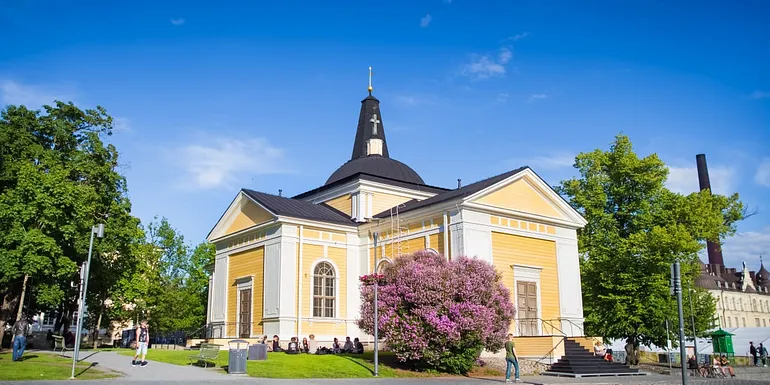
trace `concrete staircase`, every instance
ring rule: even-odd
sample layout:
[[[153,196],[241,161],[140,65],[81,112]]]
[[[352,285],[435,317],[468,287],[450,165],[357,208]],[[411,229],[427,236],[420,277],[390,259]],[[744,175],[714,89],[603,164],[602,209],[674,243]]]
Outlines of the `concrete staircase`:
[[[540,373],[544,375],[570,377],[588,377],[611,376],[623,376],[646,375],[646,373],[641,372],[637,369],[631,369],[626,365],[615,362],[607,362],[601,357],[595,355],[576,341],[567,337],[564,342],[565,354],[556,363],[552,364],[546,372]]]

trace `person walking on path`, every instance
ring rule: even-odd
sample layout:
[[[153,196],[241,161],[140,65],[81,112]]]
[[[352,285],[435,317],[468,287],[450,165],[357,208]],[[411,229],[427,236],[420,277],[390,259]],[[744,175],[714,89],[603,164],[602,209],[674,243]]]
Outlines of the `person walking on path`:
[[[516,382],[521,382],[519,374],[519,366],[517,357],[515,351],[515,344],[513,341],[513,334],[508,334],[508,340],[505,344],[506,356],[506,375],[505,382],[510,384],[511,366],[515,369],[514,377]]]
[[[758,360],[757,348],[753,345],[753,341],[750,341],[750,348],[749,352],[751,356],[753,359],[753,364],[754,366],[758,366],[759,365]]]
[[[13,346],[12,357],[12,361],[20,361],[26,347],[26,342],[27,336],[31,334],[31,328],[27,320],[26,314],[23,314],[20,320],[15,323],[12,329],[12,333],[14,337],[12,345]]]
[[[141,324],[137,328],[136,332],[137,338],[137,349],[132,362],[132,366],[139,364],[143,367],[147,365],[146,357],[149,339],[149,330],[146,320],[142,320]],[[138,362],[136,361],[138,356],[141,356],[141,361]]]
[[[767,359],[768,353],[767,348],[762,344],[764,343],[760,343],[758,346],[758,354],[760,357],[761,363],[763,367],[767,367]]]

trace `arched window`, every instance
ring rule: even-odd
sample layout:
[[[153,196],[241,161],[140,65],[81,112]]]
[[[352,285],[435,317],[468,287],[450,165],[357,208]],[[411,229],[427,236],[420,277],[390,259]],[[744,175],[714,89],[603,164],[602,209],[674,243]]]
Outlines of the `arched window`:
[[[380,261],[379,261],[376,272],[378,274],[383,274],[386,268],[390,266],[391,264],[390,260],[384,259]]]
[[[327,262],[321,262],[314,268],[313,283],[313,317],[324,318],[335,318],[335,302],[336,298],[335,281],[335,272],[333,266]]]

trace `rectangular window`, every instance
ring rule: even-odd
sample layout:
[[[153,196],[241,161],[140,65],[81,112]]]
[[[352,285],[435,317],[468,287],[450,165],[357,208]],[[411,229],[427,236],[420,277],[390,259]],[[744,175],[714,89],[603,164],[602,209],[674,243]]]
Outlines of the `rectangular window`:
[[[759,318],[755,318],[755,321],[756,327],[760,327],[760,320]]]
[[[742,326],[745,327],[746,327],[746,318],[744,318],[746,317],[742,318]]]

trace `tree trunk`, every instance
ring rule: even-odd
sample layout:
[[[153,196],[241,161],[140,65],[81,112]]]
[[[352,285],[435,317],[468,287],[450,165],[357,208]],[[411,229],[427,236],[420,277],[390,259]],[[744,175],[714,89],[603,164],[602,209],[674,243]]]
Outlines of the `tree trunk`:
[[[98,342],[99,330],[104,310],[103,306],[101,306],[99,311],[99,315],[93,331],[92,333],[94,346],[93,345],[94,349],[98,349]]]
[[[2,336],[4,336],[5,331],[7,324],[7,320],[10,319],[15,307],[18,302],[18,296],[12,291],[14,290],[10,290],[3,295],[2,306],[0,309],[0,351],[2,351]]]
[[[19,306],[17,312],[16,319],[14,320],[18,321],[21,320],[24,308],[24,306],[23,306],[27,288],[27,284],[29,276],[25,274],[22,287],[22,290],[19,302]]]

